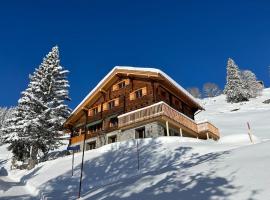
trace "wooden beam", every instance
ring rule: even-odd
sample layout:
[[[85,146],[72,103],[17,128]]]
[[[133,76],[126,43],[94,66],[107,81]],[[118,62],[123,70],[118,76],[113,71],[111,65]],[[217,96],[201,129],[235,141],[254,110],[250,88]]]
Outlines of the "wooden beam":
[[[105,91],[102,87],[99,91],[104,94],[108,93],[106,92],[108,91]]]

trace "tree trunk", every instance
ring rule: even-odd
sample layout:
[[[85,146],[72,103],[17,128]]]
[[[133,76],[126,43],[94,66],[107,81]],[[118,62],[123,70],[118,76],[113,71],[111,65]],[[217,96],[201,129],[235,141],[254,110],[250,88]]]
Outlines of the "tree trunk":
[[[34,168],[37,163],[37,155],[38,151],[37,147],[33,145],[34,146],[31,146],[30,154],[30,158],[28,162],[28,166],[27,169],[29,170],[33,168]]]

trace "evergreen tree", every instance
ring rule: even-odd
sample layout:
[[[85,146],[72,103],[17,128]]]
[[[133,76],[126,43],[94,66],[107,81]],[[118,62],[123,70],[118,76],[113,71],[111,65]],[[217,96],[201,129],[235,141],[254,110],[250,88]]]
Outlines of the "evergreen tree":
[[[241,77],[244,87],[247,92],[249,98],[254,98],[261,94],[262,88],[261,84],[258,83],[256,76],[252,71],[249,70],[245,70],[241,72]]]
[[[241,79],[240,74],[238,67],[233,60],[229,58],[227,64],[227,82],[225,86],[224,93],[226,96],[227,102],[235,103],[244,101],[248,101],[248,98],[249,96],[246,90],[245,89]]]
[[[13,155],[13,159],[19,161],[25,161],[29,156],[29,142],[23,137],[23,133],[25,124],[27,121],[25,113],[27,113],[28,109],[24,106],[19,103],[9,119],[7,120],[5,125],[2,129],[3,135],[3,140],[5,143],[9,143],[11,145],[7,148],[12,151]]]
[[[3,131],[6,126],[8,126],[8,122],[9,120],[12,116],[15,110],[15,108],[11,107],[12,108],[8,108],[4,107],[6,108],[0,108],[0,145],[3,141],[4,143],[5,137],[5,133]]]
[[[70,110],[64,101],[69,100],[68,93],[69,83],[68,85],[67,75],[68,71],[63,69],[60,65],[60,63],[58,47],[53,47],[52,51],[44,58],[42,63],[30,77],[30,82],[27,89],[22,94],[22,96],[18,102],[18,107],[13,118],[10,122],[10,126],[5,131],[14,134],[8,139],[12,144],[19,143],[20,147],[24,148],[24,155],[29,155],[34,162],[36,162],[39,152],[43,152],[43,154],[47,154],[51,150],[58,147],[61,143],[59,139],[63,130],[63,124],[65,120],[70,114]],[[16,150],[15,146],[11,145],[15,151]]]

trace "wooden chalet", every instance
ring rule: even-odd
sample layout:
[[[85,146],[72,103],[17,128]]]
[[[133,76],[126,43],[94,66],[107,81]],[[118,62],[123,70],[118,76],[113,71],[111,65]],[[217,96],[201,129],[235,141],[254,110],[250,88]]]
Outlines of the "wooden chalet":
[[[102,80],[85,98],[74,110],[64,125],[65,129],[71,133],[70,145],[81,145],[85,137],[86,150],[96,148],[109,143],[131,139],[151,137],[166,136],[192,137],[202,139],[208,139],[219,140],[219,130],[212,124],[206,121],[199,123],[195,122],[194,115],[204,109],[190,94],[167,75],[160,70],[152,68],[122,67],[114,67]]]

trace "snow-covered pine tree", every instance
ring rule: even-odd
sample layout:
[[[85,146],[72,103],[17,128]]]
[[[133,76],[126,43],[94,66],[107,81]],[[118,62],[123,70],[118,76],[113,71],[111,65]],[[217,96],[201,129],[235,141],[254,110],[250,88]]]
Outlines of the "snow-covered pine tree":
[[[258,83],[256,76],[252,71],[248,70],[245,70],[241,72],[241,77],[244,87],[247,91],[248,95],[250,98],[254,98],[261,94],[262,88],[261,84]]]
[[[27,89],[22,93],[22,97],[19,99],[17,108],[13,118],[10,121],[10,125],[4,130],[9,136],[6,140],[11,143],[10,148],[13,152],[17,151],[15,144],[19,144],[18,146],[23,149],[24,155],[31,157],[30,161],[35,161],[30,163],[36,163],[39,151],[45,154],[50,150],[52,150],[61,144],[59,137],[62,135],[63,127],[63,123],[70,113],[70,110],[65,103],[69,99],[68,94],[68,90],[69,86],[67,76],[68,71],[63,69],[60,65],[60,63],[58,47],[53,47],[52,51],[44,58],[41,64],[30,77],[30,82]]]
[[[68,71],[63,69],[61,65],[60,67],[59,51],[57,46],[52,48],[52,50],[46,57],[40,67],[45,71],[39,83],[40,85],[39,95],[44,109],[42,113],[38,116],[42,125],[41,129],[46,140],[46,147],[51,150],[59,146],[60,142],[59,138],[63,133],[63,124],[66,119],[70,114],[70,110],[64,102],[70,100],[68,91],[69,85],[67,78]]]
[[[5,121],[5,117],[7,112],[7,108],[3,107],[5,108],[0,108],[0,133],[1,133],[1,129]],[[0,135],[1,137],[1,134]]]
[[[5,122],[5,118],[7,110],[7,108],[0,108],[0,146],[3,140],[3,133],[2,129]]]
[[[24,106],[19,103],[18,102],[18,106],[14,109],[11,115],[7,121],[6,119],[6,122],[2,129],[3,135],[3,140],[5,143],[9,143],[11,145],[7,148],[12,151],[13,155],[13,159],[19,161],[25,161],[29,156],[29,144],[27,140],[23,137],[24,126],[25,126],[27,120],[26,115],[27,117],[26,113],[28,113],[28,107]],[[21,98],[19,101],[20,102]]]
[[[3,142],[4,142],[5,136],[3,130],[8,124],[8,120],[11,118],[13,113],[14,113],[15,109],[16,108],[10,107],[12,108],[8,108],[4,107],[5,108],[0,108],[0,145],[2,141]]]
[[[226,96],[227,102],[235,103],[244,101],[248,101],[249,97],[248,99],[249,96],[247,92],[244,88],[244,86],[241,79],[240,74],[238,67],[235,63],[231,58],[229,58],[227,64],[227,82],[225,86],[224,93]]]
[[[22,99],[21,104],[31,105],[31,112],[28,113],[33,117],[28,122],[23,135],[30,141],[31,147],[31,158],[36,161],[38,151],[42,151],[45,155],[50,150],[52,150],[60,145],[61,143],[59,138],[62,134],[64,120],[70,115],[70,110],[64,101],[69,100],[68,93],[69,83],[68,85],[67,75],[68,71],[63,69],[60,65],[59,52],[58,47],[53,47],[52,51],[44,58],[42,63],[30,78],[29,88],[24,93],[25,98]]]

